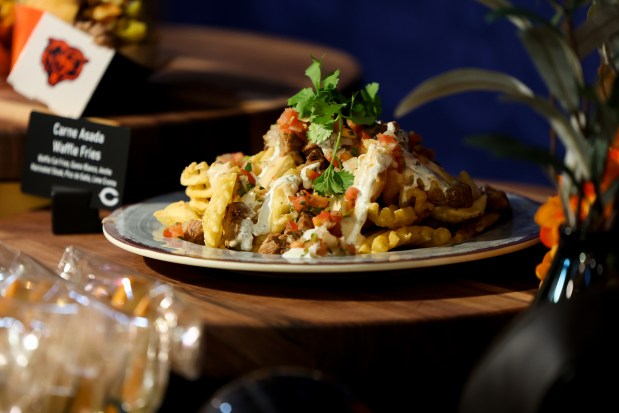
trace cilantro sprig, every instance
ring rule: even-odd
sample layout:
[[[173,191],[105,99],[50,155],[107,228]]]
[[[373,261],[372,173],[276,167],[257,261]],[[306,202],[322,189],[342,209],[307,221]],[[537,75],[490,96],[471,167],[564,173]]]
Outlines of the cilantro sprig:
[[[312,62],[305,72],[313,86],[304,88],[288,100],[288,105],[294,108],[299,114],[299,118],[310,123],[307,135],[309,141],[318,144],[323,143],[331,137],[337,124],[337,136],[329,166],[314,182],[314,189],[322,196],[329,195],[342,194],[353,184],[354,176],[349,172],[342,170],[336,171],[334,165],[336,154],[339,148],[345,119],[349,119],[358,125],[370,125],[378,119],[382,111],[382,106],[378,91],[379,87],[378,83],[370,83],[363,89],[354,93],[348,98],[337,90],[340,72],[338,68],[322,80],[321,61],[312,56]]]

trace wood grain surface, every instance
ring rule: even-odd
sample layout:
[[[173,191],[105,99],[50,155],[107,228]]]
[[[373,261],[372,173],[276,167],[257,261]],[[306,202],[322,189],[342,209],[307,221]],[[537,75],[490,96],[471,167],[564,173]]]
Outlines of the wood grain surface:
[[[461,387],[470,371],[491,341],[512,318],[528,307],[539,285],[533,271],[545,252],[541,244],[502,256],[472,262],[411,270],[350,274],[345,277],[306,279],[281,279],[215,269],[199,268],[157,261],[132,254],[109,243],[102,234],[52,235],[50,210],[28,212],[11,218],[0,219],[0,242],[31,255],[53,269],[69,244],[81,247],[151,277],[171,283],[184,292],[204,321],[207,343],[204,350],[203,377],[194,383],[176,378],[172,380],[161,412],[177,412],[179,399],[196,408],[219,386],[258,368],[291,365],[321,369],[346,385],[371,406],[374,412],[411,411],[455,411]],[[513,190],[544,198],[551,190],[519,184],[513,186]]]

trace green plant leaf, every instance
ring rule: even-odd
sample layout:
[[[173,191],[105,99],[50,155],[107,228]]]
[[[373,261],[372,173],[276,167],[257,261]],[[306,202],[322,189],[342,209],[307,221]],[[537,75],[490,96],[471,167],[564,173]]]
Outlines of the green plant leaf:
[[[580,131],[576,129],[561,111],[547,101],[539,97],[535,96],[530,97],[524,96],[515,96],[513,95],[505,98],[526,104],[545,118],[572,157],[577,161],[578,168],[577,173],[587,179],[591,178],[591,169],[590,162],[592,150],[590,145]]]
[[[417,108],[433,100],[457,93],[472,91],[489,91],[500,92],[511,95],[520,96],[533,96],[533,92],[523,83],[517,79],[509,75],[499,72],[481,69],[469,68],[456,69],[431,78],[425,81],[420,84],[410,92],[400,101],[395,110],[394,116],[398,118],[403,116]]]
[[[509,1],[505,0],[475,0],[479,3],[482,4],[498,13],[503,13],[504,10],[517,10]],[[507,15],[508,20],[514,24],[517,28],[521,30],[531,26],[530,21],[525,17],[526,15],[522,13],[514,14],[509,14],[505,13],[504,15]]]
[[[575,53],[561,36],[554,30],[546,26],[538,26],[526,29],[520,32],[522,41],[550,93],[555,96],[564,108],[571,113],[577,112],[580,102],[579,91],[582,87],[584,82],[581,64]]]
[[[614,38],[619,36],[619,5],[615,4],[601,3],[596,2],[591,8],[587,20],[577,28],[574,35],[577,53],[580,58],[584,58],[604,44],[609,42]]]
[[[514,137],[504,134],[480,134],[467,137],[465,140],[469,145],[485,149],[496,157],[508,158],[533,163],[543,168],[551,168],[557,173],[561,173],[565,172],[572,176],[572,173],[561,160],[556,158],[549,150],[541,147],[526,144]]]

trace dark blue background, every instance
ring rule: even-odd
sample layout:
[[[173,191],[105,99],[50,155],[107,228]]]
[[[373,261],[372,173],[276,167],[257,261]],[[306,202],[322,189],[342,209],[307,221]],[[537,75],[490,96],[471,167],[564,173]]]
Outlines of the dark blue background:
[[[392,120],[395,107],[413,87],[427,78],[457,67],[478,67],[503,71],[517,77],[536,91],[545,95],[545,88],[521,44],[515,27],[506,20],[487,21],[488,8],[472,0],[389,0],[375,1],[317,0],[301,2],[274,0],[241,0],[217,2],[194,0],[166,0],[161,8],[162,19],[168,22],[193,24],[240,29],[325,44],[348,52],[358,60],[362,68],[365,82],[378,81],[384,108],[382,120]],[[466,169],[474,178],[507,179],[546,184],[550,182],[539,167],[529,163],[494,157],[486,150],[470,146],[463,140],[468,136],[481,133],[503,132],[540,145],[548,145],[549,135],[547,123],[535,113],[521,105],[499,101],[495,93],[481,92],[461,94],[435,101],[398,120],[403,128],[416,131],[423,136],[426,146],[436,149],[437,159],[453,174]],[[548,14],[546,1],[522,0],[512,2]]]

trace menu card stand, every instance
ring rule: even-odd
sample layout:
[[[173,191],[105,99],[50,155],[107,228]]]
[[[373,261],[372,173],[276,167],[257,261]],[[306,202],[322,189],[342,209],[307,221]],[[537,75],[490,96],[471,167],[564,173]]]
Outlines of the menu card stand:
[[[99,215],[99,210],[92,207],[91,202],[92,195],[90,190],[82,188],[78,188],[59,186],[52,186],[52,233],[57,234],[100,233],[102,231],[101,222]]]

